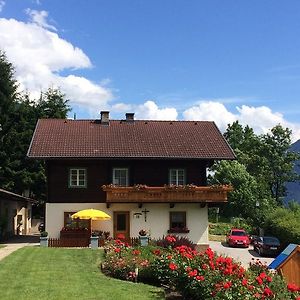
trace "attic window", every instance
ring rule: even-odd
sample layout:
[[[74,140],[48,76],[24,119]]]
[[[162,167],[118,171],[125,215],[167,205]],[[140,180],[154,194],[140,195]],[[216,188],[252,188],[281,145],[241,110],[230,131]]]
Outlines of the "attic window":
[[[128,176],[128,168],[113,168],[113,184],[121,186],[128,186],[129,179]]]
[[[169,172],[169,184],[172,185],[185,185],[186,179],[185,173],[185,169],[170,169]]]
[[[86,169],[82,168],[71,168],[69,172],[69,187],[72,188],[86,188],[87,184],[86,171]]]

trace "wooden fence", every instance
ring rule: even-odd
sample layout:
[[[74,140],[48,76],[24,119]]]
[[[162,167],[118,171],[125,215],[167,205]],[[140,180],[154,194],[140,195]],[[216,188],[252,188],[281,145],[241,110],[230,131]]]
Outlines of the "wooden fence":
[[[49,238],[48,243],[48,247],[89,247],[90,241],[90,239],[84,238]]]
[[[80,238],[76,237],[78,238],[49,238],[48,241],[48,247],[80,247],[84,248],[85,247],[89,247],[90,243],[90,238]],[[138,237],[131,237],[127,242],[132,246],[136,246],[140,245],[140,241]],[[103,247],[105,242],[105,240],[103,239],[99,239],[98,244],[99,247]]]

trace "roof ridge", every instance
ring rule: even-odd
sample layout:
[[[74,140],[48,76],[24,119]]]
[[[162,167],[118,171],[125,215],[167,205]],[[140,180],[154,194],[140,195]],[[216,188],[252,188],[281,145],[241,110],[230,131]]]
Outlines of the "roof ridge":
[[[193,123],[197,122],[206,123],[204,122],[210,123],[214,123],[214,121],[204,120],[159,120],[139,119],[135,119],[134,122],[167,122],[165,123],[172,122],[184,122],[189,123],[189,122]],[[86,122],[100,121],[100,119],[67,119],[49,118],[42,118],[38,120],[47,121],[70,121],[74,122],[79,121],[88,121]],[[126,121],[126,119],[111,119],[108,121],[113,121],[117,122]]]

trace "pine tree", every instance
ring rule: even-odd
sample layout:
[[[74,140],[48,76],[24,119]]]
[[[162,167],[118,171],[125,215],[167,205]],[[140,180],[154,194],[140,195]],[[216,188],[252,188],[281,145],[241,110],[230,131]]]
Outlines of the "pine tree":
[[[12,65],[8,60],[4,52],[0,50],[0,187],[10,189],[12,188],[13,184],[9,175],[11,173],[10,160],[7,154],[8,149],[11,149],[12,144],[12,140],[11,135],[14,120],[13,120],[12,116],[14,112],[15,104],[19,96],[17,91],[18,85],[14,77],[14,69]]]

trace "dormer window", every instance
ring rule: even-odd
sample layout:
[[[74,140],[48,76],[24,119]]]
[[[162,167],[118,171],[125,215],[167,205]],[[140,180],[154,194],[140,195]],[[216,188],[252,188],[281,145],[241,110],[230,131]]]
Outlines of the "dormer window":
[[[128,168],[114,168],[113,171],[113,184],[121,186],[128,186],[129,184],[128,172]]]
[[[172,185],[185,185],[186,183],[185,169],[170,169],[169,172],[169,184]]]
[[[87,182],[86,169],[84,168],[71,168],[69,172],[69,187],[72,188],[84,188],[87,186]]]

